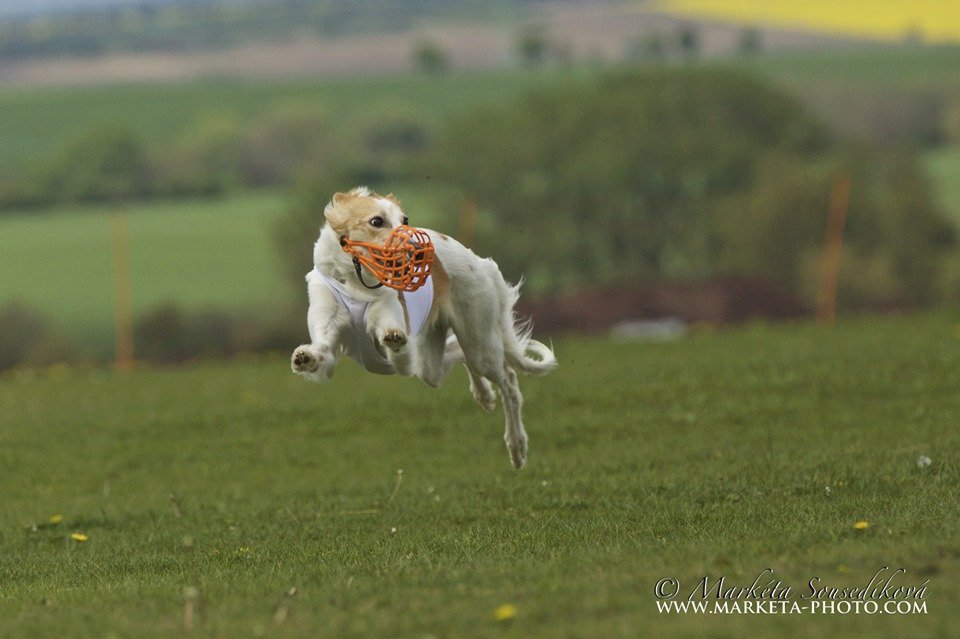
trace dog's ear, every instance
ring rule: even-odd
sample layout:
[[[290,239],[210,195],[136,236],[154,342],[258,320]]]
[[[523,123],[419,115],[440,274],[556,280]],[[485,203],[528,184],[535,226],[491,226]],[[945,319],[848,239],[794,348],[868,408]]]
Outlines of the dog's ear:
[[[339,232],[345,231],[347,223],[350,217],[347,205],[355,196],[352,192],[345,193],[337,192],[326,206],[324,210],[324,216],[333,229]]]

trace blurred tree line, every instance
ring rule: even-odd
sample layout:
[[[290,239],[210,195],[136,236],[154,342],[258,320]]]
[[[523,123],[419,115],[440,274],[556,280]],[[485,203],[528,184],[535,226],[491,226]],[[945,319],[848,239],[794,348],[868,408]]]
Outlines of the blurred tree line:
[[[358,184],[396,185],[401,199],[406,187],[447,208],[454,220],[462,202],[472,200],[480,206],[474,245],[479,254],[494,256],[510,280],[526,277],[530,294],[662,280],[705,280],[734,275],[762,278],[812,308],[831,192],[838,176],[849,175],[852,183],[840,286],[840,305],[847,308],[903,308],[960,302],[960,267],[956,231],[937,208],[916,157],[900,148],[842,137],[809,113],[799,100],[744,74],[715,68],[662,68],[579,77],[507,102],[489,104],[436,123],[411,103],[379,103],[354,114],[348,126],[329,127],[322,111],[311,104],[287,104],[247,123],[221,116],[198,122],[179,139],[151,148],[129,132],[108,128],[91,131],[70,143],[28,179],[0,185],[0,204],[105,201],[143,197],[217,193],[230,188],[292,184],[296,194],[288,215],[278,223],[277,242],[295,301],[304,305],[303,281],[326,201],[336,192]],[[137,356],[159,362],[228,356],[242,351],[280,348],[303,339],[302,315],[273,312],[269,316],[240,318],[212,310],[191,314],[167,305],[137,320]],[[0,309],[0,368],[76,357],[76,349],[31,310],[15,305]]]
[[[89,129],[66,143],[43,163],[0,175],[0,215],[5,211],[40,210],[56,204],[97,203],[183,197],[216,197],[233,190],[293,185],[302,174],[328,170],[332,164],[367,167],[363,175],[372,182],[393,171],[404,155],[421,151],[426,142],[427,122],[408,104],[387,104],[375,109],[355,112],[347,126],[331,128],[323,111],[312,104],[283,104],[251,121],[218,114],[198,121],[169,143],[149,145],[140,136],[127,129],[107,125]]]
[[[453,185],[481,205],[476,250],[494,257],[512,280],[524,275],[533,291],[550,291],[643,279],[702,279],[728,275],[758,276],[771,281],[807,304],[812,304],[832,184],[843,171],[853,176],[840,300],[849,308],[927,305],[957,299],[956,282],[948,281],[948,263],[957,240],[955,230],[935,206],[926,178],[910,154],[839,138],[792,97],[746,75],[726,70],[677,68],[608,73],[599,78],[535,92],[515,102],[494,105],[464,113],[446,122],[421,150],[384,173],[391,178]],[[326,200],[335,192],[364,181],[369,170],[342,163],[312,180],[281,232],[281,248],[299,287]]]

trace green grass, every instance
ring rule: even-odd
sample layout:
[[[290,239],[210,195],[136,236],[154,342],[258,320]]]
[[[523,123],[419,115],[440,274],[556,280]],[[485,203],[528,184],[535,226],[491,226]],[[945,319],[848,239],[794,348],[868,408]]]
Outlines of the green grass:
[[[461,370],[438,392],[408,380],[370,376],[347,362],[325,387],[294,379],[282,358],[206,365],[179,370],[140,371],[126,378],[96,371],[19,372],[0,379],[3,483],[0,490],[0,636],[404,636],[517,637],[956,636],[960,631],[960,515],[958,509],[960,344],[951,317],[843,321],[834,331],[805,325],[720,331],[665,344],[619,343],[594,338],[557,341],[561,367],[550,377],[523,380],[532,455],[525,471],[511,471],[501,439],[502,416],[482,414],[469,396]],[[799,590],[814,576],[836,585],[865,584],[879,567],[907,568],[906,584],[929,580],[926,616],[658,615],[652,589],[659,578],[676,577],[688,592],[704,574],[748,583],[765,567]],[[203,611],[191,633],[182,631],[184,589],[197,588]],[[519,610],[513,623],[495,623],[492,611],[507,602]],[[933,458],[931,467],[917,468],[921,453]],[[84,544],[68,539],[74,531],[90,536]],[[871,526],[860,534],[852,526],[862,518]],[[43,525],[59,513],[63,523]]]
[[[0,138],[0,166],[8,169],[43,161],[69,141],[88,129],[107,124],[124,127],[145,138],[147,144],[156,145],[182,138],[200,122],[211,118],[233,119],[242,124],[281,106],[312,106],[327,114],[331,127],[349,127],[372,112],[381,114],[390,109],[414,109],[428,117],[441,117],[452,111],[475,104],[502,100],[540,84],[554,81],[558,74],[550,73],[534,74],[515,72],[458,73],[439,76],[414,74],[389,77],[366,77],[316,80],[247,82],[222,80],[173,84],[126,84],[102,86],[30,89],[8,88],[0,90],[0,120],[3,124],[3,134]]]
[[[946,88],[954,92],[960,91],[960,46],[952,45],[918,47],[914,46],[860,47],[843,50],[813,50],[783,53],[768,53],[752,57],[740,57],[731,62],[738,67],[763,74],[779,82],[825,87],[918,89]]]
[[[188,201],[138,205],[128,209],[127,219],[130,241],[131,275],[135,313],[139,314],[171,300],[186,309],[215,308],[243,311],[271,308],[287,299],[289,292],[284,288],[279,257],[272,238],[276,221],[287,205],[285,197],[274,193],[257,193],[213,201]],[[20,300],[44,312],[66,332],[95,349],[111,343],[114,307],[114,291],[110,243],[110,217],[113,209],[106,207],[66,207],[42,213],[0,217],[0,300]],[[304,271],[309,270],[310,257],[306,254]]]
[[[960,147],[954,146],[927,153],[924,158],[925,167],[929,174],[939,202],[944,211],[950,214],[955,223],[960,227]]]

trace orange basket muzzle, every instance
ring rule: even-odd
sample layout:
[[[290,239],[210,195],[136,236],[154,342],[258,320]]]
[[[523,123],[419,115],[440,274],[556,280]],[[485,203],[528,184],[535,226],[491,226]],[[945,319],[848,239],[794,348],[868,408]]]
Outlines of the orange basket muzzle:
[[[368,288],[378,288],[384,285],[395,290],[412,292],[424,285],[430,274],[432,265],[435,259],[435,250],[429,235],[425,232],[409,225],[401,225],[394,228],[387,237],[383,245],[348,240],[344,237],[340,237],[340,243],[344,251],[352,255],[354,264],[361,283]],[[380,283],[373,286],[367,285],[363,279],[360,267],[364,267],[374,275]]]

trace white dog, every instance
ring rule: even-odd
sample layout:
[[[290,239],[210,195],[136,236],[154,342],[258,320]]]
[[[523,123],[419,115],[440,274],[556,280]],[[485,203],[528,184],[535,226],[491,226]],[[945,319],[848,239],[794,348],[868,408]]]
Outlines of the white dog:
[[[521,418],[522,397],[516,373],[546,374],[558,363],[551,348],[531,338],[530,323],[516,323],[513,308],[519,296],[519,285],[511,286],[505,281],[494,261],[480,258],[453,238],[427,229],[435,247],[436,259],[426,285],[412,293],[374,287],[377,281],[368,271],[357,269],[350,255],[341,248],[341,239],[381,244],[392,229],[408,221],[393,195],[382,197],[361,186],[346,193],[337,193],[324,209],[326,222],[314,247],[314,268],[307,276],[309,300],[308,326],[311,343],[299,346],[292,355],[292,371],[314,382],[328,380],[339,357],[345,353],[373,373],[415,376],[433,388],[439,387],[456,362],[464,362],[470,376],[470,391],[487,413],[495,409],[495,397],[491,382],[500,389],[506,422],[504,439],[514,467],[523,468],[527,454],[527,437]]]

